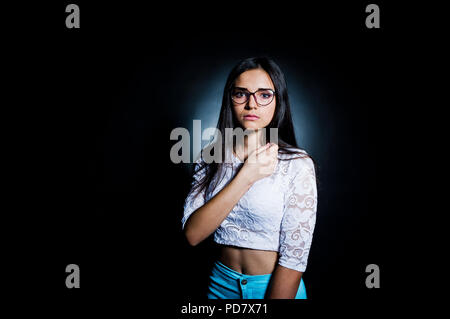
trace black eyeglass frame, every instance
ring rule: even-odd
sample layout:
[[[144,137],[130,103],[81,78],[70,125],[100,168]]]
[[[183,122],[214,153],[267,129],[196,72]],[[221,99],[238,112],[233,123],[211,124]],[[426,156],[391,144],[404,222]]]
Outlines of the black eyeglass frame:
[[[273,100],[275,96],[276,92],[275,90],[271,89],[258,89],[258,90],[254,92],[250,92],[249,90],[241,88],[237,88],[235,87],[231,89],[230,94],[231,100],[235,103],[240,105],[246,103],[250,100],[250,96],[253,95],[255,100],[259,107],[260,106],[266,106],[270,104]],[[257,98],[256,98],[255,94],[261,91],[271,91],[272,93],[272,98],[267,104],[263,104],[259,103]],[[235,101],[233,98],[233,92],[236,90],[238,90],[246,95],[246,99],[245,101],[240,103]]]

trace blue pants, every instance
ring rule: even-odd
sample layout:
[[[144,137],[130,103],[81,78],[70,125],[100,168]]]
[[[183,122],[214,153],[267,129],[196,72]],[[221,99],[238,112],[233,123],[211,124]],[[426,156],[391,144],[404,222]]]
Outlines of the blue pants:
[[[208,291],[207,295],[208,299],[264,299],[272,274],[256,275],[244,275],[230,268],[218,261],[216,261],[213,267],[209,280]],[[305,286],[302,278],[295,299],[307,299]]]

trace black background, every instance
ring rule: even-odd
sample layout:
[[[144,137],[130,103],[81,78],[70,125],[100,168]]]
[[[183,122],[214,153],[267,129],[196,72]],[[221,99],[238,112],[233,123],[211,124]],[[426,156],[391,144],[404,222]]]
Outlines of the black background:
[[[8,264],[23,275],[11,278],[19,295],[27,293],[78,311],[93,306],[101,311],[120,309],[152,311],[152,307],[167,305],[169,313],[175,315],[188,300],[198,300],[201,304],[209,268],[214,259],[211,240],[194,248],[187,245],[181,233],[182,206],[190,184],[190,165],[170,163],[169,152],[173,142],[168,139],[172,128],[193,123],[189,108],[192,90],[221,88],[201,87],[194,82],[207,83],[212,71],[250,55],[269,54],[292,74],[300,74],[317,124],[310,132],[314,137],[310,152],[318,164],[319,192],[318,218],[307,271],[304,276],[310,302],[319,303],[332,300],[355,301],[373,306],[396,297],[402,290],[395,260],[403,241],[398,223],[400,210],[393,198],[399,195],[394,182],[388,182],[398,149],[393,140],[402,106],[396,93],[402,90],[398,79],[406,77],[410,56],[404,54],[405,31],[394,22],[399,10],[380,2],[382,29],[365,28],[365,2],[295,6],[281,3],[226,3],[216,6],[195,3],[155,5],[78,2],[81,10],[81,29],[65,29],[65,3],[40,7],[38,12],[45,11],[45,20],[38,14],[27,20],[27,38],[14,37],[13,44],[23,44],[12,80],[22,84],[15,94],[17,102],[25,102],[24,113],[14,108],[17,122],[11,136],[21,140],[12,147],[26,156],[12,157],[19,169],[10,189],[20,191],[23,196],[15,202],[20,228],[13,239],[19,248],[11,247],[12,257]],[[81,271],[81,289],[65,288],[65,266],[71,263],[79,264]],[[381,289],[367,289],[365,267],[372,262],[380,266]],[[247,38],[248,42],[237,47],[229,40],[238,36]],[[40,269],[32,280],[26,275],[30,269]],[[254,40],[260,37],[272,40],[262,43]],[[301,306],[291,303],[289,309]]]

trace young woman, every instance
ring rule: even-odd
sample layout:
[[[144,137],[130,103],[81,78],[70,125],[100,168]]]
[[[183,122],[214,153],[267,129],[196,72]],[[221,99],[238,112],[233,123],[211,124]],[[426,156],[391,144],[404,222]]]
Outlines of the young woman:
[[[212,234],[220,252],[209,279],[208,299],[261,299],[265,298],[306,299],[306,291],[302,276],[306,268],[316,219],[317,193],[314,163],[304,150],[298,148],[294,133],[285,78],[279,67],[269,57],[244,59],[232,69],[226,82],[218,125],[218,129],[224,137],[226,128],[240,128],[248,132],[240,142],[237,138],[229,148],[226,143],[221,143],[222,161],[206,162],[202,156],[195,162],[193,186],[185,201],[182,224],[186,238],[191,245],[196,245]],[[278,130],[277,143],[271,142],[270,128]]]

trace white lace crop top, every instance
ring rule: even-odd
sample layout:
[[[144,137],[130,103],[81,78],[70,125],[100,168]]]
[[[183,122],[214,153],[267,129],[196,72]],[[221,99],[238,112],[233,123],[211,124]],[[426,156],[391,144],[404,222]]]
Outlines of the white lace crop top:
[[[303,272],[306,268],[316,220],[317,200],[317,192],[314,166],[311,158],[294,158],[299,156],[279,153],[279,158],[295,157],[291,160],[279,160],[276,168],[273,174],[255,182],[241,198],[214,233],[214,241],[219,244],[229,245],[253,249],[275,251],[279,252],[278,264],[287,268]],[[224,165],[225,175],[214,190],[203,190],[196,198],[192,188],[185,201],[182,222],[183,229],[186,222],[191,214],[219,192],[235,175],[243,162],[233,154],[230,166]],[[192,187],[199,181],[205,173],[205,168],[197,172],[202,160],[200,157],[195,163]],[[215,185],[216,175],[210,186]],[[206,201],[204,196],[206,191]]]

